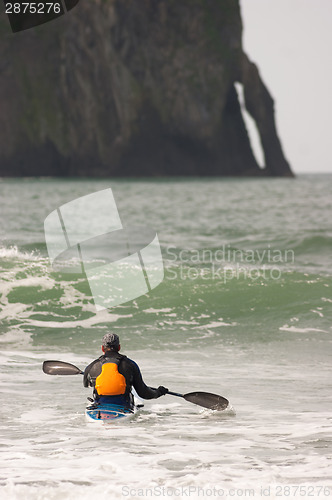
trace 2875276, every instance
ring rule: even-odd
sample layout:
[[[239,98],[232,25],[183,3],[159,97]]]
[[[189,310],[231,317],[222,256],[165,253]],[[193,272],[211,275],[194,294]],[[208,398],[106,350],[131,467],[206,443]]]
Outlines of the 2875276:
[[[60,3],[47,2],[43,3],[29,2],[6,2],[5,6],[5,10],[6,14],[53,14],[51,13],[58,14],[61,12],[61,7]]]

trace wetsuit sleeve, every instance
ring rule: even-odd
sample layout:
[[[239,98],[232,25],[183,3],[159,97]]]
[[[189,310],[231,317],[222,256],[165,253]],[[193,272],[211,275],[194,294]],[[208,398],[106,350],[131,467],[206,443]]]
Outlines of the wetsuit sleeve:
[[[83,378],[83,386],[86,387],[94,387],[96,377],[97,377],[101,370],[101,364],[99,359],[98,359],[96,360],[95,360],[86,367],[84,371]]]
[[[154,399],[159,397],[160,395],[157,389],[154,389],[146,385],[143,380],[140,370],[137,364],[133,361],[128,359],[131,365],[133,372],[132,371],[133,379],[133,386],[137,393],[140,398],[147,399]]]

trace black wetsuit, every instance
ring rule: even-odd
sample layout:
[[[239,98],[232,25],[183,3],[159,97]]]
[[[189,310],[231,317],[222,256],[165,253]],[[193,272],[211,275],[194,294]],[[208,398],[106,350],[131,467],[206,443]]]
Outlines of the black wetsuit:
[[[153,399],[157,398],[161,395],[158,390],[148,387],[144,382],[138,365],[132,360],[123,355],[120,354],[116,351],[107,351],[106,353],[95,360],[87,366],[84,372],[83,383],[84,387],[94,387],[94,400],[101,401],[113,402],[117,404],[121,403],[131,407],[133,404],[131,392],[133,386],[139,397],[146,399]],[[95,388],[96,379],[101,373],[103,364],[109,362],[118,364],[118,372],[123,375],[126,381],[126,388],[125,393],[118,396],[105,396],[98,394]]]

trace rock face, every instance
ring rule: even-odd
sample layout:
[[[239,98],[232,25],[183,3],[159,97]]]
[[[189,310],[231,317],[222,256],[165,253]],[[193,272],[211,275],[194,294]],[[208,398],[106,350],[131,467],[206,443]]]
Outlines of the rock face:
[[[3,15],[0,22],[0,92],[1,98],[0,133],[0,175],[133,176],[158,175],[252,175],[293,176],[283,153],[275,127],[273,101],[262,81],[256,66],[244,54],[241,43],[242,26],[238,0],[82,0],[71,13],[40,27],[14,34],[10,34],[8,22]],[[259,168],[253,155],[234,85],[235,81],[243,84],[247,110],[255,120],[260,134],[266,162],[265,170]]]

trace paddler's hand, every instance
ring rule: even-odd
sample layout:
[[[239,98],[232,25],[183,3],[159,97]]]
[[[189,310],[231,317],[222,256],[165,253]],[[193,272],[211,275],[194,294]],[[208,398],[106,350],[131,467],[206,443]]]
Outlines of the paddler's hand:
[[[168,389],[163,386],[159,386],[157,389],[157,393],[156,398],[158,398],[168,393]]]

